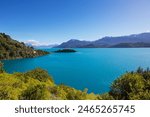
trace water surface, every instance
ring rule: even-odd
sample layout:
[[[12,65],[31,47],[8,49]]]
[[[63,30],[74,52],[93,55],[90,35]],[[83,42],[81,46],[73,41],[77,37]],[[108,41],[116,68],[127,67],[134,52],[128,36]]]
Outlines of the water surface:
[[[150,67],[150,49],[148,48],[100,48],[92,49],[88,48],[90,49],[75,49],[79,52],[73,53],[58,53],[50,54],[45,56],[34,58],[23,59],[13,60],[8,60],[4,61],[4,66],[6,71],[10,73],[17,72],[25,72],[33,69],[39,67],[46,69],[53,78],[56,84],[60,84],[61,83],[74,87],[74,88],[83,90],[84,88],[88,88],[88,92],[101,93],[103,93],[109,91],[109,88],[112,82],[119,76],[127,71],[135,70],[140,66],[146,68],[146,67]],[[51,51],[51,49],[47,49],[47,51]]]

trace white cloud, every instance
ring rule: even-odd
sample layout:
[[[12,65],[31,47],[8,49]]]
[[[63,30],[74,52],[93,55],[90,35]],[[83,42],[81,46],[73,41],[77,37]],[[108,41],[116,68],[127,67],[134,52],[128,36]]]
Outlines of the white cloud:
[[[34,46],[39,46],[46,45],[44,46],[49,45],[49,43],[41,42],[40,42],[36,40],[29,40],[25,41],[25,45],[26,44]]]
[[[30,44],[36,46],[34,45],[39,45],[41,43],[39,41],[33,40],[29,40],[25,41],[26,44]]]

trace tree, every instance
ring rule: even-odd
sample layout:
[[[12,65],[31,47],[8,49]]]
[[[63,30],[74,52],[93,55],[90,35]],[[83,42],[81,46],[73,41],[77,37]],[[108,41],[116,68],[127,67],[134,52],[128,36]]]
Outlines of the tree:
[[[47,85],[41,84],[39,83],[38,85],[34,85],[30,86],[24,91],[23,92],[23,93],[20,97],[20,99],[29,100],[43,100],[50,99],[50,94],[47,89],[46,86]]]
[[[146,86],[145,81],[143,76],[138,73],[127,73],[125,74],[113,82],[112,87],[111,85],[111,89],[109,93],[112,97],[113,95],[113,98],[119,100],[117,99],[122,100],[137,99],[150,99],[150,97],[144,97],[144,96],[143,94],[149,90],[146,90]],[[145,96],[149,96],[147,95],[145,95]]]
[[[23,42],[19,42],[15,40],[13,40],[10,36],[3,33],[0,33],[0,60],[9,59],[22,58],[33,57],[49,54],[49,52],[44,51],[40,50],[36,50],[32,47],[30,47],[26,46]]]
[[[45,82],[49,80],[52,82],[53,82],[53,80],[49,74],[48,73],[48,72],[40,68],[37,68],[33,70],[26,73],[24,74],[27,76],[38,80],[42,82]]]
[[[4,72],[3,65],[3,64],[0,60],[0,73],[3,73]]]

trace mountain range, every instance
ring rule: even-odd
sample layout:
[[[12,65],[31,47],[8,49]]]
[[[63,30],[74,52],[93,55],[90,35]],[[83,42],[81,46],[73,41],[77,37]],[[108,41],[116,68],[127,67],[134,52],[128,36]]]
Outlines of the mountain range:
[[[72,39],[57,46],[54,47],[57,48],[126,48],[143,47],[150,47],[150,33],[148,32],[144,32],[146,33],[134,34],[126,36],[110,37],[104,37],[100,39],[93,41],[83,41],[76,39]]]

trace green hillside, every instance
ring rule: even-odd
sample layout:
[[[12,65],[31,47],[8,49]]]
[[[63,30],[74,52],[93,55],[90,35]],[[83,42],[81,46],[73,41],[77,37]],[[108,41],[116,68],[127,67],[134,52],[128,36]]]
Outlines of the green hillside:
[[[9,59],[25,58],[30,58],[43,55],[48,54],[49,53],[41,50],[37,50],[33,49],[33,47],[26,46],[22,41],[21,43],[17,41],[12,39],[9,35],[7,35],[4,33],[0,33],[0,60]]]

